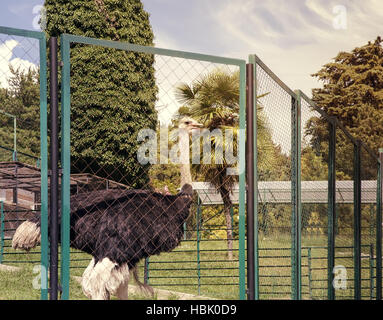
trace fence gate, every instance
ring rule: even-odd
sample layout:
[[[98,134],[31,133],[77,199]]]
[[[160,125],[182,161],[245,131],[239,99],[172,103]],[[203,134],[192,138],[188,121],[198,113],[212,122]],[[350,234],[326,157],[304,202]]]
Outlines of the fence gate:
[[[48,175],[47,152],[47,76],[46,39],[44,33],[10,28],[0,27],[0,205],[1,209],[0,270],[0,298],[5,299],[47,299],[48,295],[47,285],[48,251]],[[41,245],[27,253],[12,248],[12,237],[17,227],[27,219],[41,214]]]
[[[61,281],[63,299],[84,298],[79,285],[70,281],[69,275],[93,277],[83,270],[98,269],[108,272],[108,255],[123,264],[129,260],[130,269],[138,261],[137,269],[141,279],[155,288],[171,290],[175,299],[180,293],[195,294],[216,298],[244,299],[246,295],[245,282],[245,118],[246,62],[241,60],[168,50],[113,41],[108,41],[64,34],[61,38],[62,72],[62,154]],[[187,189],[180,188],[192,178],[194,190],[202,182],[215,189],[214,196],[219,198],[211,202],[197,198],[190,199]],[[180,144],[190,141],[184,134],[195,133],[197,122],[208,130],[200,144],[193,143],[191,147],[193,176],[190,176],[190,164],[181,161],[190,148]],[[225,158],[231,144],[223,145],[222,141],[231,137],[234,144],[233,154],[239,159],[222,159],[219,152],[225,149]],[[235,204],[228,195],[231,187],[240,185],[239,201]],[[70,249],[70,232],[80,239]],[[229,85],[229,95],[219,91],[221,84]],[[209,148],[213,150],[200,158],[202,149]],[[190,206],[190,217],[182,209],[184,205]],[[147,149],[142,153],[137,140]],[[81,55],[89,57],[86,63],[80,59]],[[164,211],[169,217],[161,221]],[[182,244],[173,248],[180,238]],[[205,95],[210,90],[214,95]]]

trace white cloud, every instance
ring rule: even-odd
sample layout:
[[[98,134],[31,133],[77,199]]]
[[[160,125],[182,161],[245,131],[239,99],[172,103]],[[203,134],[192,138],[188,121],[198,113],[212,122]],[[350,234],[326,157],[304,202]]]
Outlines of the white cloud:
[[[219,6],[211,10],[211,14],[217,27],[224,35],[220,40],[220,45],[226,49],[224,55],[247,59],[249,53],[256,53],[292,90],[300,89],[310,97],[312,89],[323,85],[310,75],[320,70],[321,66],[329,62],[341,51],[350,51],[356,47],[365,45],[369,41],[375,40],[381,30],[377,30],[383,18],[383,2],[377,0],[355,1],[312,0],[266,1],[238,0],[234,1],[225,1]],[[275,142],[281,144],[284,151],[290,148],[289,101],[283,95],[265,98],[265,111],[270,121]],[[347,30],[336,29],[332,26],[337,13],[332,10],[339,5],[346,7]],[[270,85],[264,84],[265,90],[269,89],[276,90]]]
[[[304,2],[296,0],[288,1],[261,1],[237,0],[227,2],[211,11],[214,22],[219,25],[217,29],[221,29],[225,35],[221,42],[229,40],[235,43],[235,50],[227,49],[226,56],[233,55],[237,57],[246,58],[251,51],[259,56],[288,84],[294,89],[299,88],[310,95],[311,88],[320,85],[309,75],[319,70],[322,65],[330,61],[340,51],[349,51],[355,47],[366,44],[368,40],[374,40],[378,34],[377,28],[381,23],[383,16],[383,2],[374,0],[361,1],[330,1],[308,0]],[[345,6],[347,11],[347,30],[337,30],[333,28],[333,20],[335,16],[332,9],[339,4]]]
[[[15,40],[9,40],[0,45],[0,56],[5,60],[9,61],[12,57],[13,51],[18,44],[19,43]]]
[[[159,48],[163,48],[175,50],[181,50],[175,40],[165,33],[159,31],[155,33],[155,37],[154,41],[155,47]]]
[[[0,87],[5,88],[9,86],[8,80],[12,74],[11,75],[10,67],[11,65],[14,69],[18,69],[22,71],[26,71],[31,68],[35,69],[39,68],[36,65],[27,60],[22,59],[17,57],[12,58],[14,50],[20,44],[15,40],[8,40],[0,44]]]
[[[374,40],[378,34],[377,28],[383,17],[383,2],[376,0],[368,0],[363,2],[340,0],[296,0],[282,1],[278,0],[268,1],[238,0],[234,1],[226,0],[213,0],[201,4],[198,12],[206,17],[211,17],[211,23],[206,30],[201,31],[198,17],[189,20],[196,22],[186,28],[195,30],[195,36],[199,38],[206,36],[210,41],[204,47],[192,46],[191,51],[243,59],[247,59],[249,54],[256,53],[292,90],[300,89],[311,97],[311,89],[323,85],[310,75],[318,71],[321,67],[335,57],[339,51],[350,51],[355,47],[364,45],[370,40]],[[273,100],[278,98],[267,98],[269,106],[266,111],[270,120],[275,141],[281,144],[284,151],[287,151],[290,145],[289,132],[290,121],[289,108],[289,100],[284,97],[277,103]],[[175,101],[173,93],[177,78],[189,83],[200,72],[198,68],[194,68],[188,76],[169,74],[160,87],[160,105],[168,105],[168,110],[176,111],[179,106]],[[163,29],[156,27],[156,46],[164,48],[170,48],[178,50],[189,50],[180,45],[182,38],[178,38],[179,31],[174,29],[174,33],[166,33]],[[335,7],[340,5],[346,7],[347,30],[340,30],[334,28],[333,23],[336,16]],[[174,71],[178,62],[171,61],[160,67],[163,71],[166,67]],[[192,42],[206,44],[206,41],[196,41]],[[180,15],[179,20],[185,19]]]

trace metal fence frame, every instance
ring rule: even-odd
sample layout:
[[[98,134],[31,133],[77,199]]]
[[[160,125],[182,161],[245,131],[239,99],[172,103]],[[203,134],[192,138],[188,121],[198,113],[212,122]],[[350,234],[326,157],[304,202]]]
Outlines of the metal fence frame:
[[[379,158],[362,142],[354,138],[336,118],[330,117],[300,90],[293,91],[280,80],[256,55],[249,55],[249,64],[244,60],[142,46],[126,43],[62,34],[61,40],[62,77],[61,90],[61,152],[62,176],[61,199],[61,275],[62,299],[69,299],[70,233],[70,64],[70,44],[75,43],[93,45],[121,50],[234,65],[240,68],[240,133],[239,156],[239,265],[239,299],[259,299],[259,256],[258,229],[257,152],[257,133],[256,126],[252,126],[257,118],[257,76],[256,65],[260,65],[265,72],[282,88],[291,96],[291,188],[292,192],[291,245],[291,299],[298,300],[302,298],[302,249],[301,238],[302,207],[301,193],[301,105],[303,100],[328,121],[329,129],[328,193],[327,286],[327,296],[329,300],[335,299],[335,291],[332,284],[334,277],[333,271],[335,263],[335,235],[336,213],[335,191],[336,130],[340,129],[354,146],[354,231],[353,235],[354,245],[354,299],[361,299],[361,150],[365,150],[377,163],[376,229],[376,299],[380,300],[382,296],[382,233],[383,149],[379,149]],[[35,39],[39,41],[40,63],[40,124],[41,190],[41,266],[47,271],[49,266],[48,235],[48,153],[47,130],[47,44],[45,33],[4,27],[0,27],[1,34]],[[246,171],[248,184],[248,226],[247,260],[245,253],[245,219]],[[48,287],[41,286],[41,299],[48,299]],[[48,283],[48,272],[42,272],[42,283]],[[248,281],[246,286],[246,262],[251,271],[247,273]],[[1,219],[3,219],[3,204],[1,203]],[[247,126],[247,143],[244,131]]]
[[[61,43],[62,75],[62,82],[61,93],[62,97],[61,104],[62,108],[61,113],[62,129],[61,152],[62,174],[61,201],[62,214],[61,229],[61,273],[62,299],[69,299],[69,269],[70,255],[69,251],[70,241],[69,228],[70,230],[70,103],[70,43],[76,43],[99,46],[107,48],[173,57],[197,60],[238,66],[240,71],[240,117],[239,169],[239,182],[241,191],[241,195],[239,201],[239,231],[240,235],[239,246],[239,279],[240,287],[239,298],[244,300],[246,295],[245,266],[245,131],[245,106],[246,76],[246,61],[238,59],[227,58],[201,54],[136,45],[128,43],[96,39],[86,37],[63,34],[60,37]]]
[[[382,295],[382,247],[382,216],[382,170],[383,149],[380,149],[379,158],[361,141],[354,138],[335,117],[330,117],[300,90],[293,91],[279,79],[277,75],[265,65],[259,57],[254,54],[249,56],[249,62],[254,65],[254,113],[253,122],[257,117],[257,82],[256,65],[260,66],[272,80],[292,97],[291,104],[291,166],[292,170],[291,185],[292,224],[291,247],[291,299],[296,300],[302,299],[302,279],[301,268],[302,262],[301,225],[302,217],[301,188],[301,106],[303,99],[328,122],[330,135],[329,144],[328,183],[328,233],[327,298],[331,300],[335,299],[335,290],[333,285],[335,260],[335,232],[336,218],[335,187],[336,131],[338,127],[354,145],[354,217],[355,221],[354,230],[354,299],[361,299],[361,228],[360,224],[361,212],[361,149],[366,150],[370,156],[376,159],[378,176],[377,181],[377,193],[376,240],[376,300],[381,299]],[[255,239],[255,299],[259,299],[259,253],[258,232],[256,231]],[[252,193],[257,200],[253,207],[254,223],[257,231],[258,221],[258,200],[257,187]],[[255,151],[254,156],[255,169],[253,178],[258,184],[257,167],[257,157]],[[257,132],[255,128],[253,140],[257,142]],[[248,166],[252,165],[248,158]]]
[[[48,151],[47,128],[47,49],[47,45],[45,33],[41,32],[18,29],[11,28],[0,26],[0,33],[7,35],[35,39],[39,41],[40,73],[40,147],[41,169],[41,268],[47,271],[49,266],[48,259]],[[41,285],[41,299],[44,300],[48,299],[48,290],[47,286]],[[41,284],[47,284],[48,272],[42,272],[41,277]]]

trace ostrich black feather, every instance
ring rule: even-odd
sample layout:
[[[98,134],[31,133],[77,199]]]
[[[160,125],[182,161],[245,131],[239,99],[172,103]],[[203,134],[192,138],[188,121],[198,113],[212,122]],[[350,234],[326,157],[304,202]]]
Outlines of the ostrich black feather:
[[[142,259],[153,255],[171,251],[180,243],[183,235],[183,224],[188,218],[192,201],[192,187],[186,183],[177,195],[165,195],[147,190],[102,190],[83,193],[71,196],[70,231],[70,243],[72,247],[90,254],[94,257],[96,263],[106,257],[119,265],[126,263],[131,269]],[[28,220],[40,227],[40,215]]]

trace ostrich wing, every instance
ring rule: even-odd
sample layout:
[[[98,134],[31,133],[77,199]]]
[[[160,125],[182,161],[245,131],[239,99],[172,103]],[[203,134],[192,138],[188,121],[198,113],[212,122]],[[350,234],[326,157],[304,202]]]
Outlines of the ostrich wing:
[[[97,261],[105,257],[117,263],[128,263],[131,268],[141,259],[161,252],[173,250],[179,243],[183,234],[183,224],[189,215],[189,209],[192,201],[190,196],[181,191],[178,195],[166,195],[140,190],[129,190],[118,195],[103,195],[99,194],[101,201],[93,201],[92,205],[81,206],[82,198],[76,198],[79,202],[76,210],[71,212],[71,246],[93,255]]]

